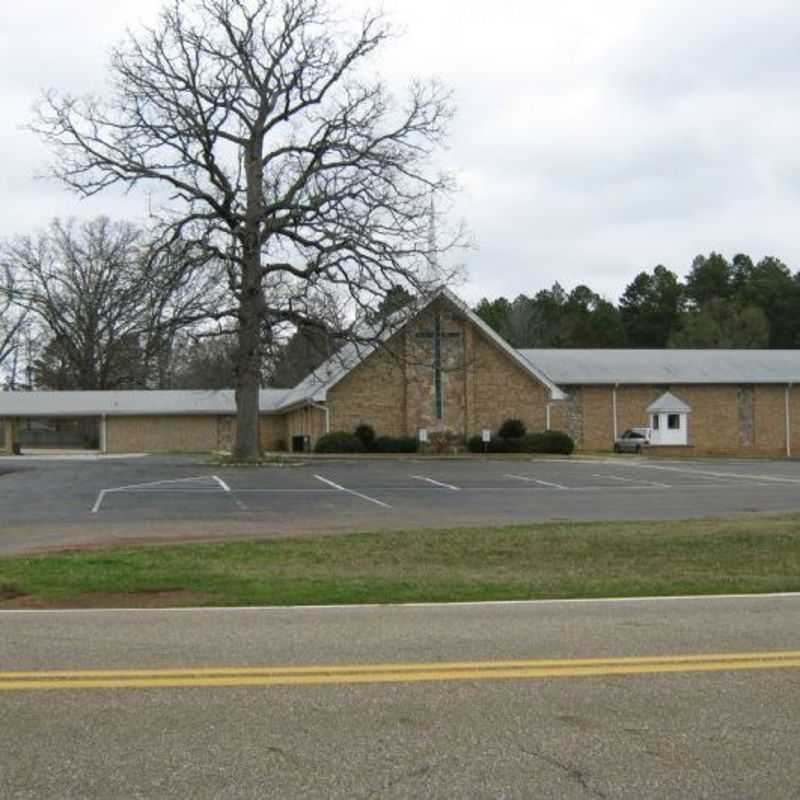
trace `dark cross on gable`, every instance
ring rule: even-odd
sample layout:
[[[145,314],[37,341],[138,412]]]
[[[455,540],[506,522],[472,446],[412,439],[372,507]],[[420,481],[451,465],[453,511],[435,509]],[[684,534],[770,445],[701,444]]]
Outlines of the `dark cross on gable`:
[[[433,331],[425,331],[417,333],[417,339],[430,339],[432,343],[433,357],[432,361],[435,398],[434,410],[436,419],[440,420],[444,419],[444,403],[442,373],[442,338],[460,338],[461,333],[453,332],[447,333],[442,331],[442,323],[441,314],[437,312],[434,316]]]

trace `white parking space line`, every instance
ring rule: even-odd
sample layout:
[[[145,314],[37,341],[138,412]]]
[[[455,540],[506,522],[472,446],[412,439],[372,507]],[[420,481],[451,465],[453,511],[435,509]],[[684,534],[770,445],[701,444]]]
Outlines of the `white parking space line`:
[[[567,490],[570,488],[561,484],[553,483],[536,479],[535,482],[541,485],[560,490]]]
[[[224,492],[230,493],[231,491],[229,485],[222,480],[219,476],[214,475],[213,478],[220,486]]]
[[[319,475],[314,475],[314,477],[324,483],[333,487],[338,490],[352,495],[374,504],[389,509],[393,508],[390,505],[374,498],[369,496],[347,488],[336,483]]]
[[[95,514],[98,513],[108,490],[102,490],[98,495],[94,505],[91,510],[91,513]]]
[[[162,480],[110,488],[104,491],[110,492],[134,489],[144,489],[153,487],[164,486],[168,484],[178,484],[201,481],[214,481],[214,476],[198,476],[186,478]]]
[[[614,480],[635,485],[647,485],[659,488],[663,488],[667,489],[672,488],[671,486],[663,483],[638,479],[631,479],[613,475],[593,474],[593,477]]]
[[[219,485],[225,493],[229,494],[238,508],[243,511],[248,511],[248,509],[244,502],[233,493],[229,485],[218,476],[214,474],[213,478]]]
[[[410,477],[418,480],[425,481],[433,485],[448,489],[454,491],[460,491],[459,487],[424,476],[416,475],[411,475]]]
[[[800,479],[781,476],[758,474],[750,474],[693,469],[681,467],[651,464],[647,464],[640,462],[630,464],[641,469],[651,469],[676,472],[692,475],[725,479],[732,479],[752,481],[764,481],[776,483],[800,485]]]
[[[144,483],[131,483],[124,486],[114,486],[108,489],[102,489],[98,495],[92,507],[92,514],[97,514],[100,510],[107,495],[122,492],[129,492],[133,494],[140,492],[208,492],[216,488],[211,486],[192,488],[188,488],[181,486],[174,486],[174,484],[196,483],[198,481],[214,482],[222,486],[224,491],[230,492],[230,488],[215,475],[199,475],[191,478],[173,478],[161,481],[148,481]]]
[[[544,481],[530,477],[514,474],[506,474],[504,477],[533,483],[561,490],[568,490],[569,487],[560,484]]]

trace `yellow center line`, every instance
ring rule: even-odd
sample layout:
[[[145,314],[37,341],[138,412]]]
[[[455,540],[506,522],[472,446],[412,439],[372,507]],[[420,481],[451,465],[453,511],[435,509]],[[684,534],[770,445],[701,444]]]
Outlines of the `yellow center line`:
[[[553,659],[395,664],[261,667],[196,667],[192,668],[28,671],[0,671],[0,692],[42,689],[278,686],[291,686],[481,680],[556,678],[669,673],[800,668],[800,651],[567,659]]]

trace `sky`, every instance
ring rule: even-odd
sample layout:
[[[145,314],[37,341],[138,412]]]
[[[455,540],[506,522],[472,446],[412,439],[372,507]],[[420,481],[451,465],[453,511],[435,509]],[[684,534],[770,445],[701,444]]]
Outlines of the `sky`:
[[[441,164],[454,173],[461,188],[452,215],[467,225],[475,247],[462,256],[468,279],[457,291],[468,301],[536,292],[557,282],[568,288],[583,283],[614,301],[636,274],[662,263],[683,276],[697,253],[773,255],[800,271],[800,9],[795,0],[674,0],[523,2],[516,0],[384,0],[383,7],[401,34],[378,53],[373,65],[399,93],[411,77],[437,77],[452,89],[458,110]],[[147,214],[145,197],[107,193],[86,202],[41,177],[51,153],[25,126],[42,91],[51,88],[77,95],[104,92],[109,49],[130,28],[154,21],[161,3],[154,0],[120,3],[97,0],[29,0],[0,7],[0,238],[32,233],[57,216],[91,217],[102,213],[136,220]],[[343,14],[357,14],[368,6],[359,0],[339,0]]]

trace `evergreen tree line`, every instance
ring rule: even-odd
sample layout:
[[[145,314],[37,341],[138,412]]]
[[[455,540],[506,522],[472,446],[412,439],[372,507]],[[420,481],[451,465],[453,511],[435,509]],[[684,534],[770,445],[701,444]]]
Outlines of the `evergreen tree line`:
[[[663,265],[658,265],[651,272],[641,271],[626,288],[616,305],[582,284],[567,292],[559,283],[530,297],[522,293],[513,300],[502,297],[492,300],[483,298],[475,309],[476,313],[516,348],[800,348],[800,272],[794,273],[778,258],[766,257],[756,263],[748,255],[738,254],[731,261],[713,251],[709,256],[697,255],[684,280]]]

